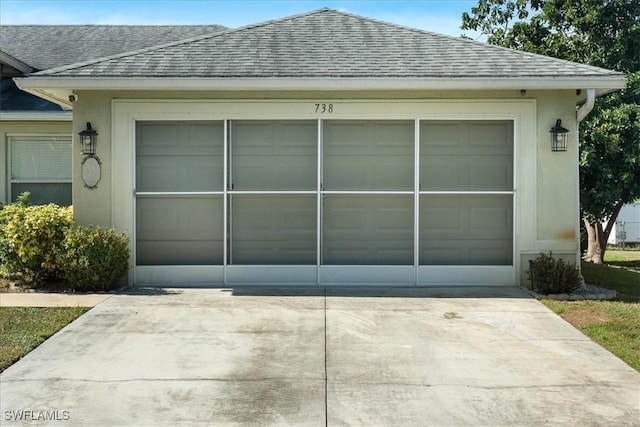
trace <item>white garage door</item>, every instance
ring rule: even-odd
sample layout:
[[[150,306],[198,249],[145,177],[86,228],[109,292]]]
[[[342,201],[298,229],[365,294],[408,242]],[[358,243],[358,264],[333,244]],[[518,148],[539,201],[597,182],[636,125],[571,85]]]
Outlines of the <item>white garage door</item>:
[[[217,266],[222,273],[211,282],[276,282],[311,283],[367,281],[379,278],[388,283],[427,282],[434,266],[513,266],[513,122],[509,120],[226,120],[222,121],[140,121],[136,123],[136,208],[135,257],[137,266]]]

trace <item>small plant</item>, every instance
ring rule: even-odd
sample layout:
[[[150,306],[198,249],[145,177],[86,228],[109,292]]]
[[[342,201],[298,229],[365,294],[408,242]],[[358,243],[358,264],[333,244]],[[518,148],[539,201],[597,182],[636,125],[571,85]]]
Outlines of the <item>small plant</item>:
[[[568,263],[561,259],[553,258],[551,251],[548,255],[541,253],[536,259],[528,261],[530,269],[527,273],[528,278],[531,282],[534,291],[544,294],[550,294],[569,293],[580,287],[581,279],[579,271],[575,265]]]
[[[72,227],[66,233],[58,261],[61,267],[63,276],[71,285],[73,289],[80,291],[106,291],[116,288],[119,280],[125,275],[128,269],[129,252],[128,245],[129,241],[126,235],[111,229],[105,229],[94,227]]]
[[[7,274],[18,279],[26,285],[36,287],[51,279],[57,278],[59,274],[58,266],[56,261],[65,232],[73,225],[73,215],[71,207],[63,207],[53,204],[30,206],[28,202],[29,193],[23,193],[16,202],[2,207],[0,211],[0,262]]]

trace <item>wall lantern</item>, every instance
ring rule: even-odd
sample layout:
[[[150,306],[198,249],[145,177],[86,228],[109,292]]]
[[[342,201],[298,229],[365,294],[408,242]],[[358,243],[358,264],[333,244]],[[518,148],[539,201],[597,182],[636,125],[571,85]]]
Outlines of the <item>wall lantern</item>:
[[[551,139],[551,151],[556,152],[563,151],[567,151],[567,143],[569,130],[561,126],[561,119],[557,119],[555,126],[550,129]]]
[[[81,154],[91,156],[95,155],[96,151],[96,147],[97,137],[98,133],[92,129],[90,122],[86,122],[86,129],[80,132],[79,131],[80,141],[80,148]]]

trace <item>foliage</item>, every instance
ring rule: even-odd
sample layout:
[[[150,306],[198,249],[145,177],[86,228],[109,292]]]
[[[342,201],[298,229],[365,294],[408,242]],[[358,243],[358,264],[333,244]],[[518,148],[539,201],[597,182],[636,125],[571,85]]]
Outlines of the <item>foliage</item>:
[[[74,289],[82,291],[110,290],[115,288],[119,279],[123,277],[128,269],[129,250],[128,245],[129,241],[127,236],[112,229],[105,229],[90,227],[75,227],[67,230],[58,261],[63,273],[63,277],[73,285]]]
[[[591,116],[581,126],[580,162],[581,198],[582,207],[586,215],[591,222],[601,221],[610,216],[616,204],[630,202],[640,195],[640,72],[627,75],[627,89],[611,94],[596,104]]]
[[[17,279],[24,285],[34,287],[43,287],[54,280],[68,280],[71,289],[80,291],[113,289],[121,277],[127,272],[129,253],[127,236],[112,229],[105,229],[90,227],[74,227],[71,207],[60,207],[54,204],[30,206],[28,202],[29,193],[23,193],[15,203],[4,206],[0,211],[0,261],[2,272],[13,278]]]
[[[537,292],[544,294],[551,294],[568,293],[576,289],[580,286],[581,280],[580,274],[575,265],[567,263],[563,260],[554,258],[550,252],[549,255],[542,253],[536,259],[528,261],[530,268],[527,272],[527,278],[531,281],[533,289]]]
[[[62,207],[52,204],[33,206],[28,205],[28,193],[24,193],[15,203],[4,206],[0,213],[0,226],[2,230],[0,237],[0,261],[9,275],[17,277],[25,284],[31,286],[39,286],[49,279],[58,277],[60,272],[57,263],[56,254],[60,251],[65,232],[73,225],[73,216],[71,207]]]
[[[46,339],[88,310],[87,308],[78,307],[64,308],[37,308],[15,307],[0,307],[0,373],[40,344]]]
[[[581,205],[587,223],[592,224],[606,220],[612,223],[622,205],[640,197],[640,53],[640,0],[479,0],[478,5],[462,16],[462,29],[478,31],[487,38],[488,43],[624,72],[627,78],[627,88],[598,99],[594,109],[581,125],[580,152]],[[611,226],[596,234],[600,248],[594,259],[601,261]]]
[[[462,15],[462,29],[478,31],[487,37],[488,43],[573,61],[627,72],[640,70],[640,26],[638,20],[640,13],[640,0],[479,0],[478,5]]]

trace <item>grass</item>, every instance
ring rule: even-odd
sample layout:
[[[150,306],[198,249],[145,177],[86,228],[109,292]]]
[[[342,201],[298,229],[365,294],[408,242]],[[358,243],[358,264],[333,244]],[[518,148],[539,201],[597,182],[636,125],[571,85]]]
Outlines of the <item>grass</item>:
[[[89,308],[78,307],[33,308],[20,307],[0,307],[0,373],[28,353],[59,330],[86,312]]]
[[[623,250],[607,249],[605,253],[605,262],[609,265],[613,265],[630,269],[635,271],[640,272],[640,250]]]
[[[605,262],[611,265],[596,265],[588,263],[582,263],[582,272],[586,283],[618,291],[618,299],[614,301],[560,301],[542,300],[544,304],[592,339],[610,351],[636,370],[640,372],[640,251],[628,251],[608,250],[605,254]]]
[[[595,341],[610,351],[634,369],[640,372],[640,303],[633,303],[618,301],[562,301],[542,300],[544,304]]]

